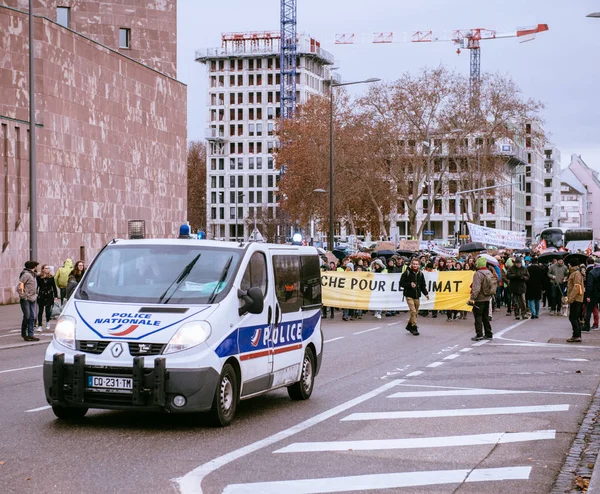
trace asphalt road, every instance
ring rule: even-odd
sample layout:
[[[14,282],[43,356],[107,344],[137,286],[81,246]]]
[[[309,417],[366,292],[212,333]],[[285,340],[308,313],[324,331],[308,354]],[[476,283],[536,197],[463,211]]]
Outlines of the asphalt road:
[[[286,493],[316,492],[549,493],[600,381],[600,332],[584,336],[584,345],[574,346],[562,342],[570,335],[567,318],[543,314],[539,320],[517,322],[507,317],[494,317],[495,340],[472,343],[472,320],[448,323],[444,317],[420,319],[420,337],[405,332],[406,315],[377,320],[368,315],[361,321],[342,322],[339,315],[323,324],[326,342],[323,367],[311,400],[293,403],[282,390],[241,403],[233,426],[222,429],[209,428],[203,418],[92,410],[78,423],[60,423],[46,406],[41,378],[44,344],[0,351],[0,492],[89,493],[169,492]]]

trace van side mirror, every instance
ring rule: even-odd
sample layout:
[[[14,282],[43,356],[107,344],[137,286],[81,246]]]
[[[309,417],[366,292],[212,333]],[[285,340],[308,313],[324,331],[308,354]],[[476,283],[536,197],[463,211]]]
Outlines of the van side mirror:
[[[243,300],[244,303],[242,307],[239,308],[239,315],[241,316],[247,313],[255,314],[259,314],[263,312],[264,306],[264,301],[263,294],[260,288],[256,287],[250,287],[247,292],[243,292],[242,290],[238,290],[238,297]]]

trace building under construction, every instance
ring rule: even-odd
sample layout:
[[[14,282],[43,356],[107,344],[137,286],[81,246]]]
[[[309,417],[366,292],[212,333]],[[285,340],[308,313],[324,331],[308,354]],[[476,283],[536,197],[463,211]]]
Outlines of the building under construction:
[[[282,106],[280,52],[280,32],[263,32],[224,33],[220,47],[201,50],[196,53],[196,61],[206,65],[208,78],[208,126],[205,136],[208,142],[207,163],[207,234],[209,238],[229,240],[247,240],[255,224],[276,230],[266,235],[272,240],[283,240],[288,234],[281,230],[280,213],[276,198],[280,171],[275,169],[273,153],[277,145],[274,129],[275,119],[280,116]],[[334,61],[333,55],[322,49],[319,42],[308,35],[299,34],[296,43],[295,83],[296,89],[292,103],[301,104],[313,95],[329,93],[330,69]]]

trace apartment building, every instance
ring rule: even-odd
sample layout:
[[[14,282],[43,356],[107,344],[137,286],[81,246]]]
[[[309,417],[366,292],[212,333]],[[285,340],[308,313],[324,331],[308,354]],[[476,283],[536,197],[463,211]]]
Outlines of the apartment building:
[[[600,238],[600,177],[598,173],[587,165],[579,155],[573,154],[568,168],[584,188],[586,192],[585,203],[583,210],[585,214],[585,220],[581,227],[593,228],[594,234],[594,238],[597,242]]]
[[[559,226],[560,222],[561,208],[561,152],[551,143],[547,143],[544,149],[543,174],[543,193],[542,202],[543,213],[535,223],[535,226],[544,228]],[[539,233],[539,227],[534,233]]]
[[[585,187],[568,167],[561,174],[561,188],[560,211],[559,226],[566,229],[584,227],[588,226],[588,221],[586,208],[587,202],[587,191]]]
[[[280,115],[280,32],[275,32],[223,33],[221,47],[201,50],[196,53],[196,61],[206,65],[208,80],[208,126],[205,136],[208,142],[207,163],[207,233],[209,238],[229,240],[246,240],[252,231],[254,220],[258,226],[268,223],[276,226],[276,240],[283,240],[286,234],[278,223],[280,212],[277,201],[279,171],[275,169],[273,153],[277,145],[274,129],[275,121]],[[298,36],[297,51],[296,101],[300,105],[313,95],[329,94],[330,68],[334,60],[333,56],[322,48],[317,40],[303,34]]]

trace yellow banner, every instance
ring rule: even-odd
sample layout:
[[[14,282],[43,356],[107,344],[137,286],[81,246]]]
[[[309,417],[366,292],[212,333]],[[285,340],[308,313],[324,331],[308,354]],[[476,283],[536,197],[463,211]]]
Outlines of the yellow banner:
[[[364,272],[347,272],[327,271],[322,274],[321,280],[322,286],[322,298],[324,306],[350,309],[373,310],[408,310],[408,306],[405,300],[403,290],[400,286],[401,273],[383,274]],[[469,298],[471,285],[474,272],[470,271],[446,271],[444,272],[423,272],[430,299],[428,301],[423,295],[420,301],[422,310],[456,310],[471,311],[471,307],[466,304]]]

